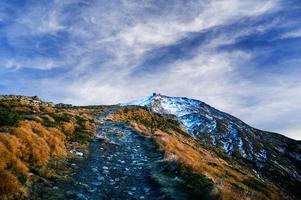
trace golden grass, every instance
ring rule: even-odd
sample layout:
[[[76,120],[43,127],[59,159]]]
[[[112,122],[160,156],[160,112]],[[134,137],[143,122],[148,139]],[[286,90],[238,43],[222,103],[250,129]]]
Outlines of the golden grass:
[[[64,122],[63,121],[62,126],[63,131],[69,135],[73,135],[75,131],[75,124],[72,122]]]
[[[0,171],[0,195],[4,196],[8,198],[15,195],[15,194],[19,192],[20,186],[21,186],[20,183],[16,177],[11,172],[4,170],[5,171]]]
[[[63,164],[70,154],[67,154],[67,149],[81,148],[81,152],[88,146],[80,141],[74,141],[73,137],[80,133],[93,135],[95,128],[95,123],[91,120],[93,116],[91,113],[97,114],[104,109],[95,107],[97,108],[88,109],[84,108],[68,109],[63,109],[51,107],[45,105],[35,106],[20,102],[16,99],[12,98],[10,99],[0,99],[0,110],[10,111],[23,116],[28,120],[20,119],[16,124],[8,126],[0,126],[0,199],[19,199],[21,195],[26,194],[26,191],[33,181],[39,179],[39,177],[47,178],[57,177],[61,171],[67,172],[65,164]],[[78,121],[77,118],[82,118],[84,121]],[[57,163],[61,163],[59,170]],[[31,171],[31,176],[28,175]]]

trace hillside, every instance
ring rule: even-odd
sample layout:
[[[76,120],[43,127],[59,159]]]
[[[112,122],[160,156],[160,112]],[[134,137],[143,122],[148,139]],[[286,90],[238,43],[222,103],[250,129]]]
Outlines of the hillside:
[[[99,107],[90,108],[63,106],[60,104],[58,108],[52,103],[44,102],[37,97],[30,97],[10,95],[0,96],[0,195],[0,199],[20,199],[29,198],[32,186],[39,188],[39,184],[47,183],[51,179],[62,179],[68,172],[67,160],[73,157],[83,157],[87,151],[88,143],[90,139],[95,133],[95,122],[92,117],[97,113],[101,112],[105,108]]]
[[[72,199],[85,200],[92,199],[173,199],[177,200],[192,199],[259,199],[298,199],[298,190],[300,186],[300,142],[290,139],[278,134],[262,131],[251,127],[235,117],[220,111],[200,101],[186,98],[165,96],[156,94],[145,99],[124,104],[109,106],[87,106],[79,107],[66,104],[55,104],[43,101],[38,97],[31,97],[8,95],[0,96],[0,199],[10,200],[15,199],[41,200],[48,199]]]

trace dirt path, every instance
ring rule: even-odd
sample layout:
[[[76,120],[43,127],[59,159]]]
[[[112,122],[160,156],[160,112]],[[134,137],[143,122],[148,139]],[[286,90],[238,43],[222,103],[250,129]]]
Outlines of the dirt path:
[[[80,161],[73,161],[70,165],[75,169],[72,175],[72,180],[69,182],[56,183],[52,192],[57,193],[64,193],[58,199],[54,194],[52,199],[98,200],[103,199],[120,199],[124,200],[131,199],[164,199],[159,185],[154,182],[151,177],[151,173],[153,169],[153,164],[157,161],[163,159],[163,154],[158,151],[153,143],[148,139],[140,135],[124,123],[118,123],[105,120],[107,113],[97,119],[102,123],[98,126],[97,133],[97,138],[90,143],[88,158]]]
[[[99,139],[90,143],[90,153],[89,157],[84,165],[74,177],[76,181],[74,186],[77,192],[77,199],[154,199],[161,198],[160,187],[153,182],[151,178],[151,164],[162,157],[162,155],[156,151],[154,146],[150,144],[151,143],[131,129],[125,124],[106,121],[98,128],[97,132]]]

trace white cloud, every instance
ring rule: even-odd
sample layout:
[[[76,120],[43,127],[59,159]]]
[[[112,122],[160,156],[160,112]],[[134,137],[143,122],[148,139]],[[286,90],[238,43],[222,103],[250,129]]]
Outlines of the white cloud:
[[[92,3],[84,3],[84,1],[56,1],[47,5],[33,6],[21,12],[11,25],[0,32],[8,37],[11,44],[19,48],[39,50],[38,41],[32,46],[28,47],[27,39],[31,37],[50,35],[56,39],[58,33],[63,32],[68,36],[68,41],[59,47],[59,56],[53,57],[46,57],[39,54],[35,57],[7,58],[0,57],[0,64],[15,70],[24,67],[28,67],[48,70],[57,67],[70,68],[65,74],[60,74],[55,77],[41,80],[29,80],[30,83],[39,85],[40,90],[47,88],[47,92],[43,91],[45,96],[69,103],[84,104],[116,103],[146,96],[156,91],[171,95],[187,96],[200,99],[220,109],[231,113],[260,128],[273,129],[272,123],[286,117],[297,108],[298,95],[292,100],[293,91],[301,91],[299,87],[289,87],[291,74],[284,77],[275,76],[268,84],[261,81],[253,82],[240,77],[239,72],[243,72],[247,61],[252,59],[252,54],[242,51],[219,52],[215,50],[222,45],[233,44],[240,37],[256,32],[263,32],[282,23],[280,19],[267,24],[243,28],[234,32],[219,33],[210,37],[188,58],[179,59],[169,64],[163,64],[158,72],[137,75],[133,74],[151,51],[177,43],[189,36],[194,32],[202,32],[218,26],[226,26],[245,19],[255,19],[281,8],[281,1],[275,0],[236,0],[202,1],[186,1],[185,5],[178,1],[162,6],[150,1],[96,1]],[[288,34],[284,37],[294,37],[301,33],[297,32]],[[287,80],[282,84],[274,85],[278,79]],[[251,98],[255,98],[255,105],[249,105]],[[284,123],[274,130],[283,130]],[[284,108],[288,108],[275,114],[275,110]],[[74,6],[81,2],[82,7]],[[0,15],[0,20],[5,18]]]
[[[294,31],[284,33],[280,38],[283,39],[292,38],[296,38],[301,37],[301,29],[296,29],[298,30],[292,30]]]

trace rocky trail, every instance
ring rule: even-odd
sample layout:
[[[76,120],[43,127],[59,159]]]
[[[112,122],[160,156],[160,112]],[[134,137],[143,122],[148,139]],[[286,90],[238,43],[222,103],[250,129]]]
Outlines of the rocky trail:
[[[52,198],[56,199],[95,200],[104,199],[120,199],[124,200],[129,199],[164,199],[163,195],[158,184],[152,179],[151,175],[155,162],[163,158],[163,154],[157,150],[154,144],[148,139],[142,136],[129,127],[124,123],[117,123],[104,119],[107,113],[99,117],[100,124],[97,129],[97,136],[90,144],[88,158],[81,161],[76,161],[70,165],[75,169],[72,175],[72,180],[67,183],[57,183],[53,188],[58,193],[63,193],[60,198]]]

